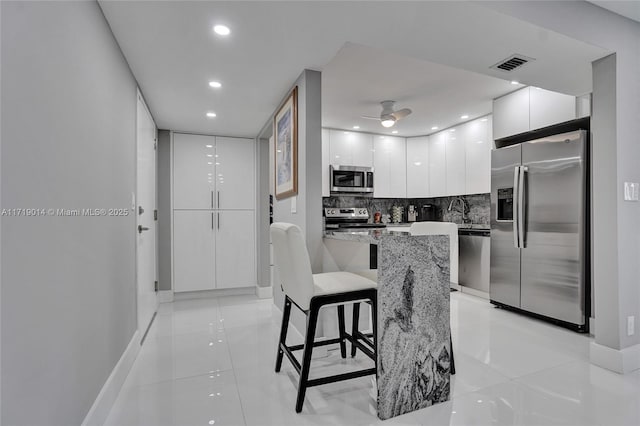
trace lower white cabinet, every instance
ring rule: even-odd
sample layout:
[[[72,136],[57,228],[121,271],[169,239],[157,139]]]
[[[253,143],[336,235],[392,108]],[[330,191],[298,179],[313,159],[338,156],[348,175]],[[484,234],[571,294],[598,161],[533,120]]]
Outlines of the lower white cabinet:
[[[250,210],[203,211],[199,210],[175,210],[173,231],[174,239],[174,292],[180,292],[256,286],[255,252],[254,211]]]
[[[174,213],[173,234],[174,278],[174,292],[181,292],[215,289],[215,246],[214,213],[209,211],[195,210],[176,210]]]
[[[256,286],[255,252],[254,211],[218,211],[217,215],[216,232],[216,288],[227,288]]]

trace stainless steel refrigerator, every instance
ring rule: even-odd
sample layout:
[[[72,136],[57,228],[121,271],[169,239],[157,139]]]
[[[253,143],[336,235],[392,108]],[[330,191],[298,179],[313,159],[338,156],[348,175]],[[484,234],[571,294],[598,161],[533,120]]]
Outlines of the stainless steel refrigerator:
[[[497,149],[492,152],[491,207],[490,299],[493,304],[513,308],[549,319],[579,331],[587,331],[588,312],[589,242],[588,158],[587,131],[579,130]]]

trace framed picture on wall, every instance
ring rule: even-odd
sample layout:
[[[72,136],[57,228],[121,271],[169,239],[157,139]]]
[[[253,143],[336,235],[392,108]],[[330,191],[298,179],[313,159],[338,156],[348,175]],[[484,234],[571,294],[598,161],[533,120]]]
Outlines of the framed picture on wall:
[[[275,173],[275,195],[278,200],[293,196],[298,193],[298,155],[297,150],[298,146],[297,105],[297,85],[289,95],[275,115],[274,120]]]

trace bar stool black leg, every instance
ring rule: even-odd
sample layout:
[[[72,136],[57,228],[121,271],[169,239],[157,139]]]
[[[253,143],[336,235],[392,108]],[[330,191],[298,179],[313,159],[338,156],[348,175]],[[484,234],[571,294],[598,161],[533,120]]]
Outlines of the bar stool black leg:
[[[283,352],[282,345],[286,345],[286,337],[287,333],[291,309],[291,302],[289,298],[285,295],[285,300],[283,312],[282,322],[280,335],[278,344],[276,362],[275,371],[280,373],[282,362],[283,356]]]
[[[453,347],[451,333],[450,335],[450,352],[451,356],[450,367],[450,374],[455,375],[456,373],[455,367],[455,363],[453,351]]]
[[[377,372],[378,364],[378,357],[377,353],[378,343],[377,338],[378,334],[377,311],[377,291],[372,292],[370,297],[371,303],[372,320],[373,342],[373,347],[375,348],[374,353],[376,354],[374,362],[375,362],[376,370]],[[377,380],[377,374],[376,377]]]
[[[338,323],[340,342],[340,349],[342,359],[346,358],[345,327],[345,318],[344,305],[337,305],[338,319]]]
[[[352,332],[351,336],[354,341],[352,341],[351,350],[351,357],[355,357],[357,348],[355,341],[358,337],[359,316],[360,304],[358,301],[353,304],[352,323]]]
[[[313,348],[319,308],[312,300],[311,303],[307,318],[307,328],[303,352],[303,360],[301,368],[299,384],[296,405],[296,412],[299,413],[302,411],[308,380]]]

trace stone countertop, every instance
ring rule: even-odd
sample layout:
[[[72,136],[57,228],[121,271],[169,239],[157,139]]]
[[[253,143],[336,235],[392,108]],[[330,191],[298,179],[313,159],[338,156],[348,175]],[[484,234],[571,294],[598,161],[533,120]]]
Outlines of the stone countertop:
[[[331,239],[364,243],[371,244],[377,244],[383,236],[408,236],[410,223],[402,224],[388,224],[389,227],[407,227],[406,231],[393,231],[385,228],[342,231],[326,230],[324,234],[324,238]],[[459,229],[476,229],[480,231],[489,231],[488,225],[482,224],[459,224]]]
[[[490,226],[489,224],[469,223],[457,223],[458,228],[461,229],[471,229],[490,230]],[[413,224],[412,223],[408,223],[403,222],[399,223],[389,223],[388,222],[387,227],[409,227]]]

